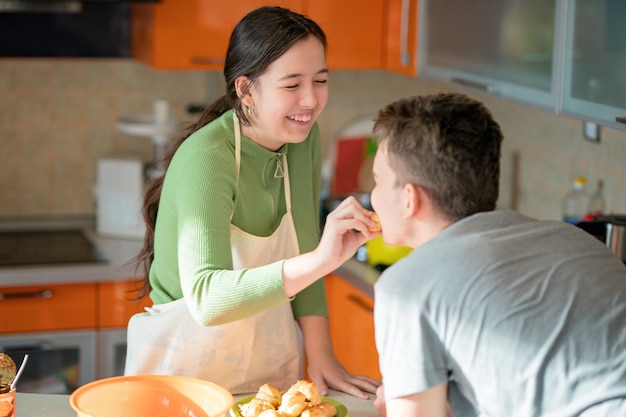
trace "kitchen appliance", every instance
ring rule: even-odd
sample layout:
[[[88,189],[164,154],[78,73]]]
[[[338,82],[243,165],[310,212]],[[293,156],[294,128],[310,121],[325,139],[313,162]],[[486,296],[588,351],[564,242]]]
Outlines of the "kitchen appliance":
[[[580,222],[576,225],[597,238],[607,245],[616,256],[626,263],[626,215],[605,215],[596,217],[591,221]]]
[[[153,103],[153,110],[152,114],[137,115],[120,117],[117,122],[117,126],[119,130],[129,135],[151,139],[153,145],[154,153],[152,164],[147,173],[149,178],[157,178],[165,173],[165,169],[163,165],[163,159],[166,147],[170,139],[179,127],[177,117],[170,115],[170,106],[168,101],[164,99],[156,99]]]
[[[98,251],[94,244],[88,239],[83,231],[79,229],[64,229],[60,230],[17,230],[0,232],[0,267],[32,265],[75,264],[106,263],[107,261]]]
[[[78,387],[96,379],[95,360],[95,348],[96,334],[93,330],[59,332],[55,331],[0,335],[0,351],[7,353],[17,364],[22,362],[25,354],[29,354],[28,365],[24,369],[17,386],[20,392],[51,394],[69,394]]]
[[[102,158],[98,161],[97,174],[97,210],[96,227],[98,234],[111,237],[140,238],[145,235],[145,226],[141,214],[142,202],[146,180],[145,171],[146,163],[140,159],[126,157],[112,158]]]

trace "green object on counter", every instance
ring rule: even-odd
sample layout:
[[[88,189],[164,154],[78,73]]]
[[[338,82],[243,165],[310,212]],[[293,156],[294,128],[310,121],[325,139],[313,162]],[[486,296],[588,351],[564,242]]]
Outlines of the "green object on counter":
[[[373,158],[376,153],[377,149],[377,144],[376,142],[372,137],[368,138],[365,144],[365,157],[368,158]]]
[[[378,236],[365,244],[367,255],[367,261],[370,266],[375,267],[380,265],[385,266],[391,265],[411,252],[413,248],[402,246],[394,246],[384,243],[382,236]]]

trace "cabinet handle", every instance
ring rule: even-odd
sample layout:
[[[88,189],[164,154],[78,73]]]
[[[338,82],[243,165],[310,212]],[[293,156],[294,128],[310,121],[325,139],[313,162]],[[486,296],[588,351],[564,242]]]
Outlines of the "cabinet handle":
[[[32,344],[24,345],[8,345],[4,346],[0,345],[0,350],[4,352],[8,350],[20,352],[26,352],[30,353],[38,351],[52,350],[55,346],[53,342],[45,341],[40,342],[36,341]]]
[[[451,81],[457,84],[487,92],[497,92],[497,87],[493,85],[477,82],[472,80],[468,80],[463,78],[458,78],[456,77],[451,79]]]
[[[626,124],[626,117],[616,117],[616,122],[619,123]]]
[[[365,302],[362,298],[358,296],[353,294],[349,294],[347,299],[363,309],[364,310],[371,314],[373,314],[373,308],[369,306],[369,304]]]
[[[0,292],[0,300],[14,299],[37,298],[52,298],[53,294],[53,290],[37,290],[35,291],[29,291],[13,293],[4,293]]]
[[[409,66],[411,59],[410,52],[408,49],[408,41],[409,21],[410,15],[409,17],[410,0],[402,0],[402,8],[400,26],[400,50],[401,58],[400,56],[402,66]]]
[[[224,64],[225,62],[225,58],[220,58],[200,57],[192,57],[191,59],[191,63],[194,64]]]

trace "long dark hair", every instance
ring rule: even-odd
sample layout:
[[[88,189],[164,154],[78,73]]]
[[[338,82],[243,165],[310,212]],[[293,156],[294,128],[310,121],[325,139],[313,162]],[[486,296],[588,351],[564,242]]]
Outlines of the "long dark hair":
[[[261,7],[250,12],[238,23],[231,34],[223,71],[226,85],[226,92],[208,107],[203,112],[197,121],[186,128],[181,137],[174,141],[163,157],[160,166],[166,170],[179,146],[192,134],[230,109],[234,109],[242,124],[249,126],[249,121],[236,91],[235,82],[240,76],[248,76],[252,84],[265,72],[269,65],[290,49],[293,44],[310,36],[317,37],[326,49],[327,45],[326,36],[317,23],[302,15],[282,7]],[[137,268],[143,268],[143,282],[138,298],[148,295],[151,290],[149,272],[154,256],[154,236],[156,220],[164,178],[164,173],[148,184],[144,197],[142,214],[147,226],[142,249],[134,259]]]

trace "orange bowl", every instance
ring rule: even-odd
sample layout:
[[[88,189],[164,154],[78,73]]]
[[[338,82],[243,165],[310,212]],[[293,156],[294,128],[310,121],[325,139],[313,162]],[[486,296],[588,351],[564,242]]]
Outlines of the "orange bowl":
[[[106,378],[89,383],[76,389],[70,396],[70,405],[76,412],[78,417],[159,417],[163,416],[172,417],[226,417],[228,412],[234,401],[231,393],[222,387],[214,383],[194,378],[180,376],[158,375],[137,375]]]

